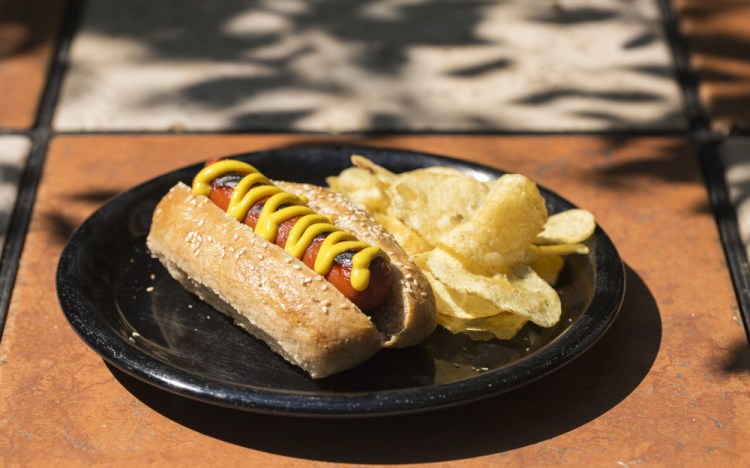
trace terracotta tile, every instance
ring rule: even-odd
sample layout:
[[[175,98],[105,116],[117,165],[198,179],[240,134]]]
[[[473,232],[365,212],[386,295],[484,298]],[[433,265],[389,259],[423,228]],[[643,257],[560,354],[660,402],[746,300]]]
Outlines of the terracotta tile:
[[[750,22],[750,6],[747,2],[727,0],[719,1],[691,0],[678,0],[676,3],[680,12],[682,28],[691,49],[691,60],[700,80],[700,93],[715,130],[724,133],[737,129],[744,130],[750,129],[750,56],[747,52],[750,48],[750,30],[747,26]]]
[[[735,465],[743,460],[750,429],[746,419],[750,406],[750,357],[719,240],[693,151],[687,142],[665,138],[646,139],[471,137],[436,136],[348,139],[353,143],[424,150],[468,159],[527,174],[594,213],[615,242],[628,267],[628,290],[620,317],[599,343],[588,353],[555,374],[506,395],[444,411],[403,417],[344,421],[285,418],[231,412],[168,395],[113,372],[69,329],[58,305],[54,283],[56,262],[68,233],[109,196],[157,174],[203,158],[300,142],[322,141],[288,136],[107,137],[67,136],[54,140],[45,168],[0,350],[0,452],[7,465],[50,465],[62,460],[75,465],[139,464],[301,466],[316,462],[379,464],[434,462],[443,466],[554,465]]]
[[[102,0],[88,3],[81,29],[75,40],[55,124],[59,130],[159,130],[180,129],[219,131],[229,129],[326,132],[387,131],[567,130],[642,129],[672,130],[685,128],[680,92],[676,84],[655,1],[571,0],[552,2],[351,2],[248,2],[237,0],[185,9],[179,0],[157,2]]]
[[[46,81],[48,69],[55,49],[57,36],[67,4],[66,0],[7,0],[0,3],[0,101],[2,105],[0,112],[0,128],[17,129],[27,129],[32,127],[36,118],[37,107]]]

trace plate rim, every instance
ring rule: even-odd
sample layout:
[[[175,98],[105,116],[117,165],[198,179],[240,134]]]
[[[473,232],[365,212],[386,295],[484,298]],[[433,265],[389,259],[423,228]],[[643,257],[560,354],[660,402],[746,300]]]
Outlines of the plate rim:
[[[85,303],[86,298],[64,281],[80,249],[74,242],[95,226],[97,221],[118,202],[122,203],[125,195],[141,192],[183,172],[187,173],[202,164],[198,163],[180,167],[155,177],[130,188],[99,207],[72,233],[59,258],[56,273],[56,284],[59,303],[68,322],[81,339],[105,361],[124,372],[150,385],[192,399],[225,407],[272,414],[321,417],[366,416],[410,413],[458,405],[506,392],[535,381],[563,367],[582,354],[604,335],[619,313],[625,293],[625,267],[613,242],[598,224],[594,234],[597,251],[605,249],[612,264],[606,271],[600,270],[600,257],[596,258],[594,295],[587,309],[571,327],[538,350],[505,366],[454,382],[396,389],[332,393],[251,387],[200,377],[150,356],[131,345],[109,327],[96,327],[98,319]],[[249,160],[262,159],[281,152],[333,151],[364,154],[375,152],[415,158],[424,162],[437,163],[499,176],[507,171],[471,161],[420,151],[362,146],[317,144],[293,146],[232,154],[228,156]],[[570,207],[577,206],[538,183],[542,194]],[[601,286],[607,291],[607,295],[597,294]]]

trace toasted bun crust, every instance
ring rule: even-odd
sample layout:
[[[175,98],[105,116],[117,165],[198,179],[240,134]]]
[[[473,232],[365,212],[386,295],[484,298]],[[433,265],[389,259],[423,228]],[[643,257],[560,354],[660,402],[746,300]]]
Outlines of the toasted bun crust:
[[[408,256],[392,236],[363,209],[343,196],[321,187],[309,184],[275,181],[276,185],[286,191],[307,197],[309,207],[319,213],[329,217],[335,225],[355,235],[364,242],[381,247],[390,257],[395,277],[391,298],[382,306],[382,310],[373,311],[372,315],[377,327],[384,335],[384,347],[405,347],[420,343],[436,328],[436,307],[433,292],[426,277]]]
[[[391,302],[386,309],[377,312],[373,321],[320,276],[283,250],[266,241],[217,207],[205,197],[196,195],[185,185],[180,183],[171,189],[156,208],[147,242],[149,249],[181,284],[217,309],[233,318],[237,324],[268,344],[271,349],[315,378],[322,378],[356,366],[376,353],[381,346],[403,346],[416,343],[428,335],[435,326],[434,297],[422,274],[416,282],[412,281],[418,269],[409,262],[415,272],[398,273],[397,277],[410,280],[398,283]],[[416,316],[401,309],[423,302],[429,303]],[[362,227],[355,229],[339,225],[367,242],[373,242],[362,233]],[[313,204],[311,199],[310,207],[324,214],[329,212]],[[403,253],[396,243],[399,253],[392,258],[395,264]],[[430,310],[430,318],[422,318]],[[396,313],[399,318],[386,317]],[[427,290],[426,298],[419,293]],[[394,308],[393,301],[401,304]],[[392,249],[383,247],[390,254]]]

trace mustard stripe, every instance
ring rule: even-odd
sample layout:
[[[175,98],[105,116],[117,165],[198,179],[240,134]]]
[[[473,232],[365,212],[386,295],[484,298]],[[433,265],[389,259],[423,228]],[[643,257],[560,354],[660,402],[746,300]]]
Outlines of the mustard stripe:
[[[250,209],[260,200],[278,193],[279,189],[276,187],[268,185],[261,185],[243,194],[243,188],[235,189],[226,212],[242,223]]]
[[[339,229],[334,225],[329,223],[327,218],[321,215],[316,214],[312,214],[303,217],[296,223],[290,232],[284,249],[297,258],[302,258],[309,245],[313,242],[314,238],[320,234],[336,232]]]
[[[210,194],[211,184],[215,179],[229,173],[233,172],[249,174],[250,173],[259,173],[256,168],[244,162],[233,160],[221,161],[203,168],[195,178],[193,182],[193,191],[197,194],[207,196]]]
[[[277,235],[280,224],[285,221],[295,216],[300,216],[312,211],[304,206],[299,206],[303,211],[297,210],[295,215],[289,216],[290,210],[284,210],[278,211],[279,207],[284,204],[295,205],[299,205],[300,201],[295,195],[282,191],[276,187],[274,187],[278,192],[270,197],[265,203],[263,208],[260,214],[254,231],[270,242],[274,241]]]
[[[351,286],[358,291],[364,291],[369,283],[371,262],[377,257],[387,258],[380,248],[360,241],[353,235],[344,231],[332,224],[328,218],[314,212],[306,205],[307,199],[283,191],[274,185],[251,165],[240,161],[230,160],[223,160],[203,168],[196,176],[193,182],[193,193],[206,196],[210,195],[211,183],[218,178],[229,173],[245,174],[243,178],[236,186],[231,196],[227,213],[242,223],[250,209],[263,198],[268,198],[262,209],[254,231],[270,242],[275,241],[281,223],[297,216],[301,216],[289,233],[285,250],[297,258],[301,258],[316,236],[325,233],[329,233],[320,248],[313,268],[317,273],[326,276],[330,271],[336,256],[347,251],[358,251],[352,258]],[[281,209],[280,205],[290,205]]]

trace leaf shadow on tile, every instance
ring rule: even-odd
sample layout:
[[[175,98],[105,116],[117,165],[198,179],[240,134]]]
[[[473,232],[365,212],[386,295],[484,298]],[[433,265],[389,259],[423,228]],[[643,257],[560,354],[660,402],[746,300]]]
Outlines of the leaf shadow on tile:
[[[656,93],[644,92],[614,91],[602,92],[569,88],[565,89],[560,88],[537,93],[531,94],[518,99],[515,102],[519,104],[534,105],[535,106],[548,104],[558,100],[569,98],[581,97],[614,102],[640,102],[644,103],[657,101],[662,98]]]
[[[51,235],[51,241],[58,245],[64,245],[75,231],[81,223],[77,220],[72,218],[63,211],[53,211],[44,214],[44,222]],[[120,192],[108,190],[97,190],[93,191],[81,192],[71,194],[65,198],[64,203],[74,204],[79,206],[83,205],[87,206],[89,210],[100,206],[118,194]]]
[[[584,100],[592,110],[581,110],[559,111],[572,117],[581,118],[599,128],[627,130],[657,128],[686,128],[686,118],[683,106],[668,108],[650,118],[635,122],[628,118],[622,111],[622,106],[632,106],[640,104],[656,104],[664,101],[664,95],[644,90],[613,89],[606,91],[567,87],[560,87],[536,92],[517,97],[513,102],[529,107],[559,105],[565,105],[567,101],[573,99]],[[555,3],[555,8],[531,17],[533,21],[555,25],[565,28],[593,23],[623,20],[614,9],[594,7],[566,7],[561,3]],[[671,62],[664,63],[650,63],[622,68],[623,73],[640,74],[642,77],[676,82],[676,72]],[[622,50],[629,51],[649,46],[664,39],[653,28],[645,27],[642,31],[629,38],[619,46]],[[612,111],[601,111],[601,104],[608,104]],[[630,12],[638,15],[637,9]]]
[[[55,34],[55,27],[67,2],[63,0],[46,1],[42,0],[9,0],[0,3],[0,26],[5,30],[0,43],[0,60],[25,54],[48,42]]]
[[[231,72],[211,72],[192,81],[186,79],[168,90],[146,90],[132,102],[134,112],[180,108],[194,114],[206,109],[211,123],[189,125],[219,126],[228,130],[281,131],[296,129],[319,132],[429,130],[483,132],[517,127],[519,123],[491,108],[513,102],[534,112],[549,105],[552,112],[597,129],[677,128],[685,125],[679,104],[663,101],[665,96],[640,88],[591,91],[588,86],[536,89],[525,96],[501,96],[479,101],[475,109],[447,105],[445,122],[437,124],[423,114],[437,108],[446,82],[459,89],[463,99],[476,99],[478,79],[487,90],[486,79],[498,78],[500,82],[512,75],[519,59],[502,50],[502,38],[489,39],[482,31],[490,9],[511,1],[470,0],[457,3],[432,0],[389,4],[372,0],[333,0],[275,7],[258,0],[234,0],[210,4],[194,3],[188,8],[174,0],[156,3],[136,0],[128,2],[104,1],[89,4],[95,19],[85,21],[86,33],[124,41],[144,52],[143,62],[205,63],[207,67],[242,67]],[[635,6],[601,7],[572,7],[553,2],[536,9],[523,20],[565,33],[571,29],[592,24],[613,24],[627,20],[634,31],[616,47],[625,52],[650,46],[663,38],[652,25],[653,20]],[[414,52],[425,49],[446,51],[498,45],[499,53],[428,72],[430,87],[414,83],[423,73],[414,73]],[[614,109],[646,104],[669,110],[652,118],[629,121],[624,112],[612,111],[613,119],[600,110],[585,114],[567,113],[568,100],[580,108],[588,106],[600,109],[609,102]],[[674,81],[668,64],[652,64],[650,69],[623,69],[632,77],[639,73],[647,78]],[[351,101],[367,95],[370,81],[380,88],[386,102],[355,104]],[[353,120],[339,106],[341,101],[352,105]],[[173,124],[162,123],[170,128],[182,128],[178,110]]]
[[[658,157],[645,157],[637,159],[632,159],[627,162],[619,161],[615,153],[628,151],[634,140],[629,138],[619,137],[607,137],[605,151],[612,156],[606,156],[607,160],[605,164],[598,167],[602,173],[612,177],[626,179],[631,176],[641,175],[649,175],[672,182],[687,182],[701,184],[700,173],[697,169],[697,156],[693,145],[686,139],[679,138],[667,140],[658,143],[653,153],[658,153]]]
[[[600,137],[603,144],[571,154],[558,155],[554,153],[540,159],[540,164],[529,176],[533,178],[543,178],[555,173],[555,177],[579,180],[585,184],[595,183],[600,186],[626,194],[630,190],[641,190],[650,183],[685,184],[703,187],[704,183],[696,149],[686,138],[659,139],[645,144],[648,139],[619,136]],[[692,212],[711,215],[713,211],[709,203],[709,198],[705,197],[692,206]],[[569,161],[573,159],[588,160],[583,169],[568,170]],[[616,118],[604,113],[600,118]]]
[[[720,364],[723,372],[727,374],[750,374],[750,350],[747,341],[743,339],[736,342],[729,347],[726,352],[724,358]]]
[[[290,30],[295,35],[327,35],[340,47],[353,45],[360,52],[347,59],[358,74],[377,76],[397,76],[408,61],[408,50],[420,46],[466,46],[486,43],[474,32],[482,17],[483,8],[493,3],[486,0],[471,0],[457,4],[431,1],[399,5],[393,15],[368,14],[366,10],[378,3],[370,1],[331,0],[323,2],[307,2],[303,7],[288,10],[281,19],[289,26],[275,32],[241,26],[233,29],[233,24],[241,24],[247,15],[277,15],[269,22],[279,20],[279,9],[272,11],[260,1],[235,0],[207,5],[193,4],[189,10],[174,2],[164,2],[156,9],[151,2],[108,2],[106,17],[86,22],[88,33],[130,40],[147,50],[151,60],[241,64],[260,71],[240,76],[216,76],[188,84],[164,94],[149,95],[137,105],[147,108],[178,101],[192,107],[219,110],[269,94],[291,90],[304,96],[345,96],[352,91],[339,80],[307,76],[308,72],[300,69],[300,63],[316,52],[319,44],[284,45]],[[233,111],[230,127],[258,130],[285,130],[319,109],[300,104],[255,112]],[[498,69],[509,64],[506,58],[494,58],[485,63],[480,63],[456,73],[470,75]],[[388,119],[374,119],[374,126],[386,123],[402,124],[399,116],[390,115]],[[257,51],[282,48],[285,51],[263,55]]]
[[[23,170],[24,169],[17,164],[0,163],[0,184],[13,184],[15,185],[19,183],[20,177]]]
[[[642,74],[647,76],[651,76],[671,80],[675,78],[675,71],[670,64],[645,64],[629,67],[628,70],[634,71]]]
[[[706,58],[706,60],[701,60],[696,72],[702,88],[711,91],[704,94],[704,105],[715,129],[723,133],[729,133],[750,130],[750,95],[748,91],[750,87],[750,75],[745,72],[737,72],[737,64],[744,64],[745,70],[750,64],[750,58],[747,53],[750,48],[750,38],[745,39],[730,35],[715,34],[708,38],[690,37],[694,55]]]
[[[5,237],[9,223],[11,214],[11,210],[3,207],[4,208],[0,208],[0,252],[2,252],[3,244],[2,239]]]
[[[623,44],[623,48],[627,50],[631,49],[635,49],[647,46],[659,41],[660,37],[655,32],[651,31],[645,31],[631,38]]]
[[[111,372],[127,390],[152,409],[182,425],[212,437],[238,445],[285,456],[340,463],[422,463],[461,459],[498,453],[534,444],[565,433],[596,419],[618,405],[639,386],[653,364],[661,343],[662,329],[658,306],[648,287],[634,270],[627,268],[628,286],[622,310],[608,332],[589,351],[555,373],[512,392],[457,407],[410,415],[342,420],[254,414],[213,406],[156,389],[110,366]]]
[[[750,19],[750,8],[746,2],[728,1],[702,2],[690,1],[680,5],[679,10],[683,23],[695,27],[686,27],[681,31],[686,37],[702,93],[703,102],[715,130],[722,133],[743,132],[750,130],[750,96],[747,91],[750,86],[750,76],[747,72],[750,59],[747,52],[750,48],[750,35],[737,32],[738,18]],[[725,22],[729,29],[724,30],[720,29]]]
[[[662,181],[673,183],[687,183],[699,185],[703,184],[696,154],[694,148],[684,140],[677,139],[658,144],[658,155],[635,159],[630,158],[626,161],[619,160],[616,153],[627,151],[633,140],[628,138],[614,137],[606,138],[607,145],[602,151],[604,158],[602,162],[597,165],[595,174],[590,174],[599,178],[604,185],[615,186],[628,186],[636,178],[647,177]]]
[[[591,7],[587,6],[581,7],[568,7],[558,2],[554,2],[554,7],[548,10],[544,13],[534,15],[530,19],[536,22],[564,26],[574,26],[587,23],[606,21],[617,17],[617,11],[613,9],[609,8]]]
[[[45,224],[52,238],[52,242],[60,245],[64,245],[77,228],[78,224],[63,214],[59,213],[49,213],[46,215]]]

